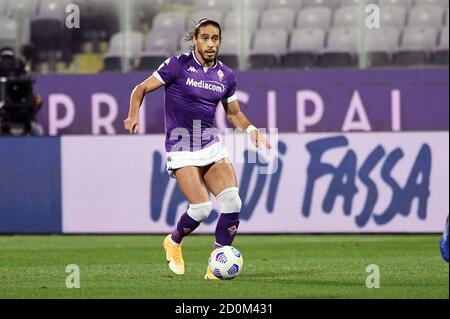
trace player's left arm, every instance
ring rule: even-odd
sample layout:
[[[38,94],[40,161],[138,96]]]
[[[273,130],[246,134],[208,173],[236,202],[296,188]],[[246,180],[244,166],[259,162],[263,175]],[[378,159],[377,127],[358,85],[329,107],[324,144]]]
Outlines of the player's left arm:
[[[265,147],[271,150],[271,145],[262,133],[254,126],[251,123],[244,113],[241,110],[237,99],[234,100],[228,103],[226,100],[222,101],[224,107],[229,121],[235,128],[238,128],[246,132],[251,136],[251,140],[257,148]]]

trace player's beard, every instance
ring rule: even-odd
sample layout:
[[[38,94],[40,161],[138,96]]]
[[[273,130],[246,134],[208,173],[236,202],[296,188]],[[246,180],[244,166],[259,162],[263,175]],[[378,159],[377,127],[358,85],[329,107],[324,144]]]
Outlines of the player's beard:
[[[217,49],[214,53],[215,54],[209,54],[205,52],[209,50],[204,50],[200,51],[199,49],[199,51],[201,55],[203,60],[207,63],[211,63],[215,61],[218,54],[218,53]]]

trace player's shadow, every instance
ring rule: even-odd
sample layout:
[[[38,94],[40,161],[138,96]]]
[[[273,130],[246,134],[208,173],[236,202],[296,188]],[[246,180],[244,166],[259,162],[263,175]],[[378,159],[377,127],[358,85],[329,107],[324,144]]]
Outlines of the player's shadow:
[[[346,280],[341,278],[334,280],[314,278],[307,278],[312,276],[316,277],[320,277],[320,273],[316,270],[303,270],[291,271],[281,272],[270,274],[265,273],[261,272],[251,272],[245,274],[245,281],[260,283],[275,283],[285,285],[320,286],[336,286],[359,287],[365,282],[361,281],[349,279]],[[298,277],[296,278],[279,278],[284,276],[289,277]]]
[[[323,274],[324,279],[316,277],[321,277],[320,271],[314,270],[302,270],[292,271],[290,270],[271,274],[260,272],[249,272],[245,273],[245,281],[259,283],[273,283],[285,285],[320,286],[332,286],[351,287],[360,288],[365,286],[365,277],[357,278],[354,277],[346,279],[342,276],[341,278],[336,278],[335,280],[325,279],[326,274]],[[411,282],[407,281],[400,281],[388,278],[384,278],[382,284],[384,288],[411,288]],[[414,287],[423,288],[441,287],[440,283],[420,282],[414,282]],[[281,278],[279,277],[298,277],[296,278]]]

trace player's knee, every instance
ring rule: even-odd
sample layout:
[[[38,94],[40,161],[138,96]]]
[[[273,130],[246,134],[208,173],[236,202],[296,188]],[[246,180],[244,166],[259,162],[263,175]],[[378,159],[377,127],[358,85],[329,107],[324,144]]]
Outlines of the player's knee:
[[[219,204],[220,208],[220,213],[230,214],[231,213],[238,213],[241,211],[242,203],[241,199],[239,195],[239,189],[236,187],[230,187],[232,188],[228,188],[223,191],[217,196],[217,200]]]
[[[201,222],[207,218],[210,214],[212,210],[212,205],[211,201],[209,201],[204,203],[198,204],[190,204],[187,212],[189,216],[198,222]]]

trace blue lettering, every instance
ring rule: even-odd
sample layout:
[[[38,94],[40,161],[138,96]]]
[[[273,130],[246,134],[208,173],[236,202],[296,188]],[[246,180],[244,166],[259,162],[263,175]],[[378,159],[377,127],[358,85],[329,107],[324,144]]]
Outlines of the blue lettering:
[[[401,206],[401,201],[397,200],[401,197],[401,188],[394,178],[391,177],[391,172],[396,165],[399,160],[403,157],[403,152],[399,147],[389,154],[384,163],[382,167],[381,174],[382,178],[390,187],[392,191],[392,198],[389,206],[386,210],[382,215],[374,215],[374,219],[377,224],[383,224],[389,222],[397,213],[402,211]]]
[[[170,178],[165,169],[165,163],[163,163],[163,159],[160,152],[155,151],[153,154],[153,166],[151,179],[150,184],[150,199],[162,199],[160,200],[150,200],[150,216],[153,221],[157,221],[161,218],[163,200],[168,184]]]
[[[323,208],[325,212],[330,213],[333,208],[337,196],[343,196],[344,200],[344,205],[343,209],[346,216],[350,215],[351,213],[352,204],[354,195],[357,193],[357,189],[355,186],[356,156],[356,155],[353,151],[349,151],[346,155],[341,163],[335,171],[334,175],[331,182],[323,203]]]
[[[418,154],[406,184],[403,189],[396,183],[390,175],[391,170],[395,165],[403,156],[403,152],[398,148],[389,155],[383,167],[382,174],[383,178],[391,187],[393,191],[392,199],[387,209],[380,215],[375,215],[374,220],[378,225],[382,225],[391,221],[397,213],[407,217],[410,213],[411,207],[413,200],[417,197],[419,202],[418,209],[418,217],[423,220],[426,219],[427,211],[427,203],[430,193],[429,188],[431,168],[431,151],[428,145],[424,144],[421,148]],[[421,182],[417,181],[421,176]]]
[[[309,217],[311,208],[311,204],[316,180],[325,175],[330,174],[334,175],[337,169],[332,165],[321,162],[322,155],[327,151],[334,148],[343,147],[348,145],[348,142],[346,138],[342,136],[338,136],[319,140],[308,143],[306,147],[310,155],[310,159],[307,170],[307,180],[303,203],[302,212],[305,217]]]
[[[361,180],[367,188],[367,197],[362,211],[359,216],[356,216],[355,220],[358,227],[363,227],[366,225],[373,213],[373,210],[378,199],[378,191],[376,185],[370,177],[370,174],[374,168],[384,156],[385,154],[384,148],[381,146],[377,146],[369,155],[366,160],[363,164],[360,170],[358,175]]]
[[[344,196],[343,213],[347,216],[351,215],[353,199],[358,190],[355,183],[356,173],[367,189],[367,196],[362,211],[355,218],[356,225],[361,228],[367,225],[372,215],[376,224],[381,225],[388,223],[398,214],[409,217],[413,200],[417,198],[418,202],[417,216],[422,220],[426,219],[428,199],[430,195],[431,150],[428,144],[422,145],[404,187],[399,184],[392,176],[392,172],[404,155],[402,149],[398,148],[389,153],[381,167],[381,178],[388,185],[392,192],[391,200],[386,210],[380,214],[374,213],[374,208],[379,198],[377,186],[369,175],[386,154],[384,148],[379,145],[373,150],[362,164],[360,169],[357,168],[357,156],[353,150],[349,150],[337,167],[321,161],[322,157],[326,151],[339,147],[348,146],[348,140],[344,137],[333,137],[319,140],[308,143],[306,147],[310,155],[310,160],[307,170],[308,174],[302,209],[302,214],[309,218],[315,183],[322,176],[329,174],[333,176],[322,203],[322,208],[325,213],[329,213],[333,210],[337,196]]]
[[[418,197],[418,217],[423,220],[425,220],[427,215],[427,207],[428,199],[430,195],[430,191],[429,187],[430,183],[431,165],[431,150],[428,144],[423,144],[420,150],[410,174],[406,185],[403,190],[403,194],[405,199],[405,213],[410,211],[412,202],[414,198]]]

